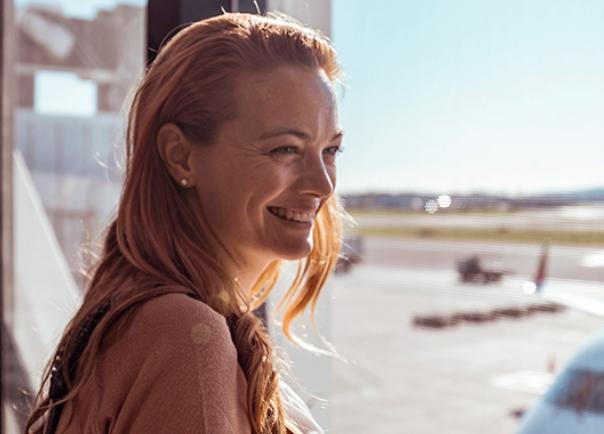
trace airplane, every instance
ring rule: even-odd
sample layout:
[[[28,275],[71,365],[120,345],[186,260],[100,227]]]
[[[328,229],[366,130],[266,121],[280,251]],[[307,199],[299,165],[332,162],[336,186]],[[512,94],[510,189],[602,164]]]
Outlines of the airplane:
[[[604,330],[601,330],[579,349],[558,375],[547,391],[528,412],[523,415],[517,434],[604,434]],[[532,292],[546,299],[599,316],[604,318],[604,297],[600,300],[589,298],[583,298],[569,295],[548,286],[545,282],[545,274],[547,259],[548,245],[544,244],[536,275],[533,282],[529,282],[528,292]]]

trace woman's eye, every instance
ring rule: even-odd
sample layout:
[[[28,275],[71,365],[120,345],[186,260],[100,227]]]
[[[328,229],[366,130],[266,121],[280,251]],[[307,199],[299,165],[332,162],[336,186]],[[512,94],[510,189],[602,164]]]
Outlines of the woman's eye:
[[[344,152],[343,151],[343,147],[340,145],[336,146],[334,146],[326,148],[324,151],[329,155],[334,156],[338,153]]]
[[[282,146],[271,150],[271,153],[284,154],[288,154],[297,153],[297,148],[294,146],[286,145],[288,146]]]

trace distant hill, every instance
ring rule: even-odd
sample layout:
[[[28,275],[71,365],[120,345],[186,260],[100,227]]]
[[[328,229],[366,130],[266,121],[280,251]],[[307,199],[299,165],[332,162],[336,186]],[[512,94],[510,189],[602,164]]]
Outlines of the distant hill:
[[[540,197],[563,198],[571,198],[577,201],[604,201],[604,187],[602,188],[596,188],[585,190],[580,190],[572,192],[560,193],[549,193],[532,197]]]

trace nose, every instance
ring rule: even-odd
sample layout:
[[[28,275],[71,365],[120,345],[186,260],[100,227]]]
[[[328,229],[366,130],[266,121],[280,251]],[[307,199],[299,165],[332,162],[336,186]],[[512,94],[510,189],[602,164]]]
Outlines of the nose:
[[[311,194],[323,199],[324,199],[332,195],[334,191],[336,178],[335,166],[331,165],[326,165],[321,156],[309,155],[304,159],[306,160],[303,168],[300,181],[301,185],[301,192],[304,194]]]

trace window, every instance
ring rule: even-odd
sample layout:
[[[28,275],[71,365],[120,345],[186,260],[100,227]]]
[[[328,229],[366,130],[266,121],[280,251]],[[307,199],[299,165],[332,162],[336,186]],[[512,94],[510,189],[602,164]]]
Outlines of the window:
[[[519,415],[539,399],[547,384],[587,337],[602,326],[602,319],[582,313],[587,308],[604,316],[604,139],[604,4],[593,1],[574,3],[555,0],[481,2],[419,1],[367,3],[333,0],[332,34],[345,74],[340,104],[345,150],[338,163],[338,189],[358,225],[347,229],[351,262],[333,279],[332,332],[334,346],[349,362],[333,361],[334,391],[330,405],[333,432],[510,433],[518,430]],[[595,395],[600,387],[600,377],[586,372],[573,377]],[[595,401],[587,402],[589,408],[599,408]]]
[[[549,391],[547,395],[548,401],[557,406],[569,409],[579,413],[585,412],[598,413],[604,413],[604,372],[585,369],[574,369],[566,372],[561,376],[553,387]]]
[[[127,1],[4,1],[2,6],[7,13],[2,38],[6,50],[3,54],[3,78],[10,93],[2,95],[11,125],[2,124],[10,133],[2,143],[4,168],[12,165],[12,176],[3,170],[3,185],[12,186],[12,201],[3,200],[9,207],[4,209],[3,222],[12,221],[12,249],[4,249],[3,268],[12,263],[12,283],[4,279],[3,342],[5,393],[3,400],[3,432],[11,433],[20,432],[28,413],[33,391],[37,391],[43,367],[57,341],[64,326],[78,304],[83,290],[85,265],[100,248],[98,236],[114,210],[120,191],[123,144],[122,140],[125,115],[122,108],[129,91],[143,72],[146,40],[145,27],[146,1]]]

